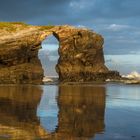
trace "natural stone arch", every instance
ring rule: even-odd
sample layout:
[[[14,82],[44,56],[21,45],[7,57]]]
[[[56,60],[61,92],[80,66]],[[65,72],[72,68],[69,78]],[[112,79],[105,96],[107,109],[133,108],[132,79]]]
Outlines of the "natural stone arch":
[[[41,46],[41,47],[38,52],[38,56],[41,62],[44,73],[44,77],[55,78],[59,77],[58,76],[58,73],[57,73],[55,68],[58,60],[59,54],[58,55],[59,42],[57,38],[53,35],[53,33],[49,35],[47,35],[47,37],[42,41]]]
[[[59,46],[58,50],[60,57],[56,66],[57,71],[59,76],[59,80],[62,82],[75,82],[96,81],[100,80],[103,81],[108,78],[119,77],[119,73],[109,71],[105,65],[103,53],[103,46],[104,40],[102,36],[88,29],[77,28],[70,26],[55,26],[50,28],[41,26],[27,26],[19,30],[19,29],[15,32],[9,32],[6,30],[2,29],[3,36],[0,36],[0,83],[4,84],[5,83],[42,83],[43,75],[43,70],[40,62],[38,58],[38,51],[40,48],[41,42],[49,35],[53,34],[57,38],[59,42]],[[18,26],[16,23],[16,29]]]

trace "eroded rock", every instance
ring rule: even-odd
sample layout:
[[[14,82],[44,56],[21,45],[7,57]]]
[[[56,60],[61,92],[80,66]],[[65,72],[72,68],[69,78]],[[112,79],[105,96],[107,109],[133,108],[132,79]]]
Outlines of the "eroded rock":
[[[90,30],[81,28],[77,28],[70,26],[56,26],[52,27],[44,26],[36,26],[26,25],[11,23],[10,27],[13,26],[15,30],[9,31],[9,27],[5,27],[0,30],[0,83],[33,83],[37,84],[38,83],[42,83],[43,75],[43,70],[40,61],[38,57],[38,51],[41,47],[42,41],[48,36],[52,34],[57,38],[60,44],[58,49],[60,57],[57,64],[56,69],[59,76],[60,81],[68,82],[70,81],[74,82],[85,81],[89,81],[104,80],[112,76],[119,76],[119,74],[115,72],[110,72],[104,63],[103,46],[104,40],[102,36]]]

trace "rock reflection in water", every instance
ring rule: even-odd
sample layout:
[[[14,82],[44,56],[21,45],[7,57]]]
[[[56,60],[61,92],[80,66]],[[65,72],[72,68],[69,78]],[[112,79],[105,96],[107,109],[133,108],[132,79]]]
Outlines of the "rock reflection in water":
[[[0,86],[0,139],[5,140],[3,139],[18,140],[34,140],[38,139],[53,140],[86,140],[94,137],[95,134],[103,132],[105,127],[104,122],[105,100],[105,87],[101,86],[62,86],[56,87],[58,86],[52,86],[48,85],[40,87],[41,86],[27,86],[29,85],[21,86],[13,86],[7,85],[9,86]]]
[[[105,102],[105,87],[97,86],[96,87],[92,86],[60,86],[59,91],[58,99],[59,111],[59,118],[58,127],[56,131],[58,135],[64,139],[78,140],[76,139],[86,139],[94,137],[95,134],[103,132],[105,126],[104,123]]]
[[[58,91],[58,87],[56,86],[50,85],[48,86],[44,86],[43,89],[43,94],[41,98],[41,100],[37,108],[37,115],[40,119],[40,124],[47,132],[51,133],[55,132],[56,128],[58,124],[58,108],[57,101]]]
[[[44,134],[45,136],[47,132],[44,131],[43,128],[40,127],[40,123],[37,117],[36,116],[36,109],[41,97],[42,93],[42,91],[40,87],[36,86],[11,86],[7,85],[9,86],[0,86],[0,139],[3,139],[26,140],[24,139],[29,140],[34,139],[40,137],[44,137]]]

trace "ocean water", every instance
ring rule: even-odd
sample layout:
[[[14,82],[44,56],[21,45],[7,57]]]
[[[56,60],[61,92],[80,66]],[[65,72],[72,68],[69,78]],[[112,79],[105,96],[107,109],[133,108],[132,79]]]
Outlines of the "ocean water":
[[[126,75],[134,71],[138,72],[139,74],[140,72],[140,55],[138,54],[126,54],[124,55],[105,55],[105,61],[108,68],[112,70],[116,70],[120,72],[120,74],[124,75],[124,74]]]
[[[109,83],[111,84],[83,85],[27,85],[1,85],[0,88],[0,140],[43,140],[140,140],[140,85],[133,85],[117,84]]]

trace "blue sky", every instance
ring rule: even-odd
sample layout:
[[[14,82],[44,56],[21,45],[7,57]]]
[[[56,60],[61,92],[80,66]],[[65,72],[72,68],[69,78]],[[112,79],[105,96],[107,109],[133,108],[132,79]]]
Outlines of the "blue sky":
[[[43,25],[54,24],[52,25],[68,24],[76,26],[84,26],[90,28],[99,33],[102,34],[105,40],[105,54],[135,54],[140,52],[140,38],[139,40],[140,32],[140,9],[139,11],[140,4],[140,0],[0,0],[0,21],[24,21],[31,24],[38,25]]]

